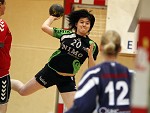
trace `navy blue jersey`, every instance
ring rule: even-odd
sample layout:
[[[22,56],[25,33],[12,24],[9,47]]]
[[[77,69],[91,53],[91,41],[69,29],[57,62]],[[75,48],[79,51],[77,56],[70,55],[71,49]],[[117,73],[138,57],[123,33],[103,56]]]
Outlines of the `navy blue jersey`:
[[[130,97],[131,85],[131,81],[132,75],[133,73],[128,70],[128,68],[118,63],[114,62],[105,62],[103,63],[98,65],[87,70],[83,76],[79,84],[78,90],[75,95],[75,99],[73,107],[68,111],[65,113],[93,113],[94,111],[97,113],[119,113],[123,112],[127,113],[130,112]]]

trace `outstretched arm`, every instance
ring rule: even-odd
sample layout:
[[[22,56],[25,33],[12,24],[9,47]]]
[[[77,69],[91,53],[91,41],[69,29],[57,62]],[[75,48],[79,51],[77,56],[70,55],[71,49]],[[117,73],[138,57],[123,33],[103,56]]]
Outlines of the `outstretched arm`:
[[[53,27],[51,27],[51,25],[53,22],[54,21],[59,19],[60,17],[49,16],[42,25],[42,28],[41,29],[46,33],[52,36],[53,36]]]

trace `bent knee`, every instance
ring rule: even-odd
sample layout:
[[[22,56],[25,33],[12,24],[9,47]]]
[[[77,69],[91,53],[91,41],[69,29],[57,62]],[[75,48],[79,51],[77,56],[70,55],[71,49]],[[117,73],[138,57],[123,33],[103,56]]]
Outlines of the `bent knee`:
[[[29,95],[27,91],[23,89],[22,88],[19,92],[19,93],[21,96],[25,96]]]

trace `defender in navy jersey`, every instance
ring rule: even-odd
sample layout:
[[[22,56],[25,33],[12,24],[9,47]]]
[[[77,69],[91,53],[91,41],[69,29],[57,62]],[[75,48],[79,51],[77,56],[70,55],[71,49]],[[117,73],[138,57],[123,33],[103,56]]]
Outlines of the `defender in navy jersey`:
[[[108,31],[102,36],[101,40],[100,49],[104,57],[105,61],[87,70],[84,74],[79,83],[79,86],[77,91],[75,95],[75,98],[73,106],[66,112],[64,113],[130,113],[130,105],[131,101],[130,100],[131,84],[133,71],[130,71],[127,67],[122,65],[122,64],[116,62],[117,56],[121,49],[121,39],[118,33],[114,31]]]
[[[47,88],[56,85],[60,93],[67,108],[69,108],[72,106],[73,102],[74,95],[76,90],[75,78],[74,77],[86,59],[88,58],[88,66],[91,67],[95,65],[95,61],[98,54],[98,47],[96,43],[88,37],[88,35],[91,30],[93,26],[95,21],[95,17],[85,9],[81,9],[81,10],[74,11],[69,14],[68,17],[69,24],[70,28],[69,30],[60,29],[60,28],[51,27],[51,25],[55,20],[59,19],[59,17],[55,17],[50,15],[48,19],[44,22],[42,26],[42,30],[48,34],[60,40],[60,47],[55,51],[49,59],[48,63],[46,63],[45,67],[34,76],[28,83],[24,85],[23,83],[18,80],[11,79],[12,86],[12,89],[18,92],[19,94],[24,95],[28,95],[35,92],[36,91],[45,87]]]

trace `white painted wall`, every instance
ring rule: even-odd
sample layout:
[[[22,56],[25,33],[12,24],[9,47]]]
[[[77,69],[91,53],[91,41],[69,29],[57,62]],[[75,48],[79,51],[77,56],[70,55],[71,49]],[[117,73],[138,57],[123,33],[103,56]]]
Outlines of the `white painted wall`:
[[[106,26],[106,30],[115,30],[120,33],[121,36],[123,41],[122,42],[122,53],[133,54],[137,53],[136,52],[137,46],[137,32],[138,27],[137,26],[134,32],[128,32],[128,30],[131,24],[137,8],[139,1],[140,0],[108,0],[107,3],[108,8],[107,9],[107,15]]]
[[[150,0],[141,0],[140,11],[139,10],[140,15],[140,19],[145,20],[150,20]]]

